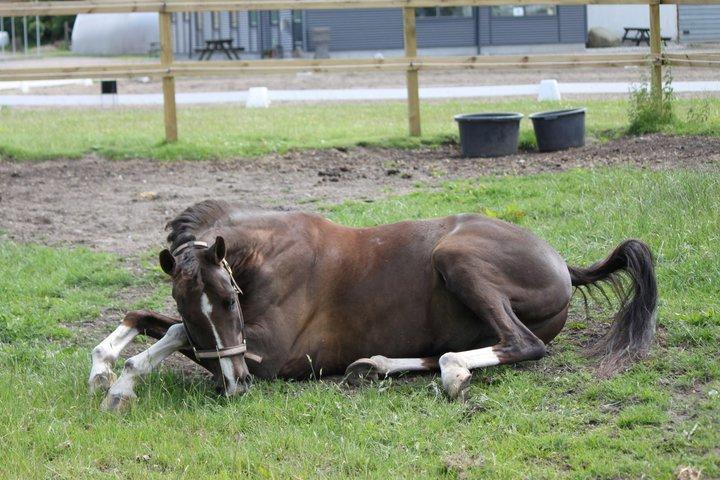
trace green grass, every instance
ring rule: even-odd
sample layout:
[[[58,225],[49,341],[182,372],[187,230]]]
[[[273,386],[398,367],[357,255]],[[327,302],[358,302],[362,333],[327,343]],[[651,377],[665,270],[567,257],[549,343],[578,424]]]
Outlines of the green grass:
[[[214,398],[210,383],[165,369],[153,375],[138,390],[138,405],[124,417],[98,412],[99,400],[86,396],[85,383],[89,365],[87,340],[76,338],[77,345],[34,344],[14,338],[0,350],[0,437],[3,447],[0,471],[8,478],[207,478],[319,478],[603,478],[671,479],[680,465],[701,469],[705,478],[720,478],[720,362],[716,361],[720,334],[720,179],[718,175],[686,172],[650,172],[634,169],[598,170],[525,177],[487,178],[451,183],[433,190],[366,203],[349,203],[328,208],[328,216],[347,225],[364,225],[464,211],[481,211],[522,224],[548,240],[573,264],[587,264],[603,257],[622,239],[635,236],[646,240],[657,255],[660,290],[659,343],[648,360],[613,378],[599,381],[593,374],[593,363],[581,356],[576,339],[583,336],[584,325],[601,321],[596,314],[586,322],[581,315],[553,344],[552,355],[538,362],[476,370],[468,404],[446,402],[434,376],[389,381],[354,391],[330,382],[257,382],[248,396],[229,400]],[[33,265],[28,270],[52,271],[52,263],[16,248],[2,267],[23,261]],[[22,292],[24,282],[35,282],[34,276],[19,276],[17,291]],[[74,250],[58,256],[55,261],[86,254]],[[90,290],[106,284],[102,279],[83,283]],[[63,281],[60,290],[74,289],[74,282]],[[27,294],[18,304],[34,302],[35,295]]]
[[[110,255],[93,253],[85,249],[66,250],[33,245],[21,245],[10,242],[0,242],[0,317],[0,343],[41,338],[54,338],[69,337],[70,331],[62,325],[82,319],[91,320],[99,315],[102,310],[114,304],[113,295],[120,288],[131,285],[134,281],[130,273],[122,269],[117,259]]]
[[[391,102],[297,105],[275,105],[268,109],[247,109],[240,107],[180,107],[179,112],[179,143],[165,145],[162,110],[157,108],[71,109],[50,109],[4,108],[0,110],[0,156],[18,160],[36,160],[59,158],[77,158],[89,153],[96,153],[111,158],[145,157],[160,159],[203,159],[251,156],[296,149],[346,147],[356,145],[378,145],[410,148],[424,144],[433,145],[457,139],[457,126],[452,119],[455,114],[482,111],[517,111],[527,114],[543,110],[582,105],[588,106],[587,125],[589,135],[602,139],[619,135],[627,126],[628,106],[626,100],[589,100],[541,104],[530,99],[506,101],[459,100],[438,102],[424,101],[421,108],[423,137],[419,139],[407,137],[406,105],[401,102]],[[720,135],[720,98],[703,100],[677,100],[678,120],[666,128],[666,133],[697,133]],[[522,123],[521,145],[527,149],[534,146],[531,123],[527,118]],[[707,116],[688,119],[687,111],[700,104],[707,105]]]

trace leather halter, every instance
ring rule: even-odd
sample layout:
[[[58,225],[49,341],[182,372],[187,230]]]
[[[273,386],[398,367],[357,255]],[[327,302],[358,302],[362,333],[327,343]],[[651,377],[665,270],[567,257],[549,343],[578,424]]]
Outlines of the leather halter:
[[[245,338],[245,326],[243,321],[241,321],[241,333],[243,338],[242,343],[234,346],[222,348],[208,349],[198,349],[188,329],[184,317],[183,323],[188,341],[196,358],[199,359],[220,359],[244,354],[247,359],[259,363],[262,361],[262,357],[248,352]],[[237,295],[243,295],[242,291],[234,278],[232,270],[228,262],[223,258],[220,265],[229,275],[231,286]],[[189,241],[176,248],[172,253],[173,257],[177,255],[188,248],[208,248],[208,243],[200,241]]]

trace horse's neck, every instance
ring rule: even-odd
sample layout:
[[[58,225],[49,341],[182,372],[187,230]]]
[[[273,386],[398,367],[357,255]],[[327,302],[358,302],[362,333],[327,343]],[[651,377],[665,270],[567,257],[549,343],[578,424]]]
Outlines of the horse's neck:
[[[264,239],[268,235],[262,235],[260,229],[252,226],[242,227],[234,226],[218,230],[217,235],[222,235],[226,242],[226,258],[235,272],[254,267],[259,255],[262,251],[265,245]]]

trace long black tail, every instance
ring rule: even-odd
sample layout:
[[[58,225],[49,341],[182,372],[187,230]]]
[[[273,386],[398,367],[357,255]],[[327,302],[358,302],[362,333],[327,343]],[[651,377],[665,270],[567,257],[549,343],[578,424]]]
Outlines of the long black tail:
[[[610,331],[591,350],[592,354],[604,356],[600,366],[600,374],[611,375],[631,362],[643,356],[648,350],[654,338],[655,330],[655,317],[657,301],[657,288],[653,256],[646,244],[640,241],[631,239],[623,242],[605,259],[587,268],[568,267],[574,287],[591,286],[598,282],[604,282],[610,285],[620,301],[620,309],[616,314]],[[630,278],[630,285],[624,285],[622,281],[623,274]]]

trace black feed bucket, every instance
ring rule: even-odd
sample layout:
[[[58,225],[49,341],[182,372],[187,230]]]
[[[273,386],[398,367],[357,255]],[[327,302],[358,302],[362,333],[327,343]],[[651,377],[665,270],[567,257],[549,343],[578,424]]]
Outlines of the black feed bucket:
[[[583,146],[585,142],[585,108],[572,109],[544,112],[530,115],[530,119],[532,120],[539,150],[542,152],[548,152]]]
[[[524,115],[520,113],[480,113],[476,114],[459,115],[454,117],[459,126],[462,157],[494,157],[508,155],[517,153],[520,121]]]

